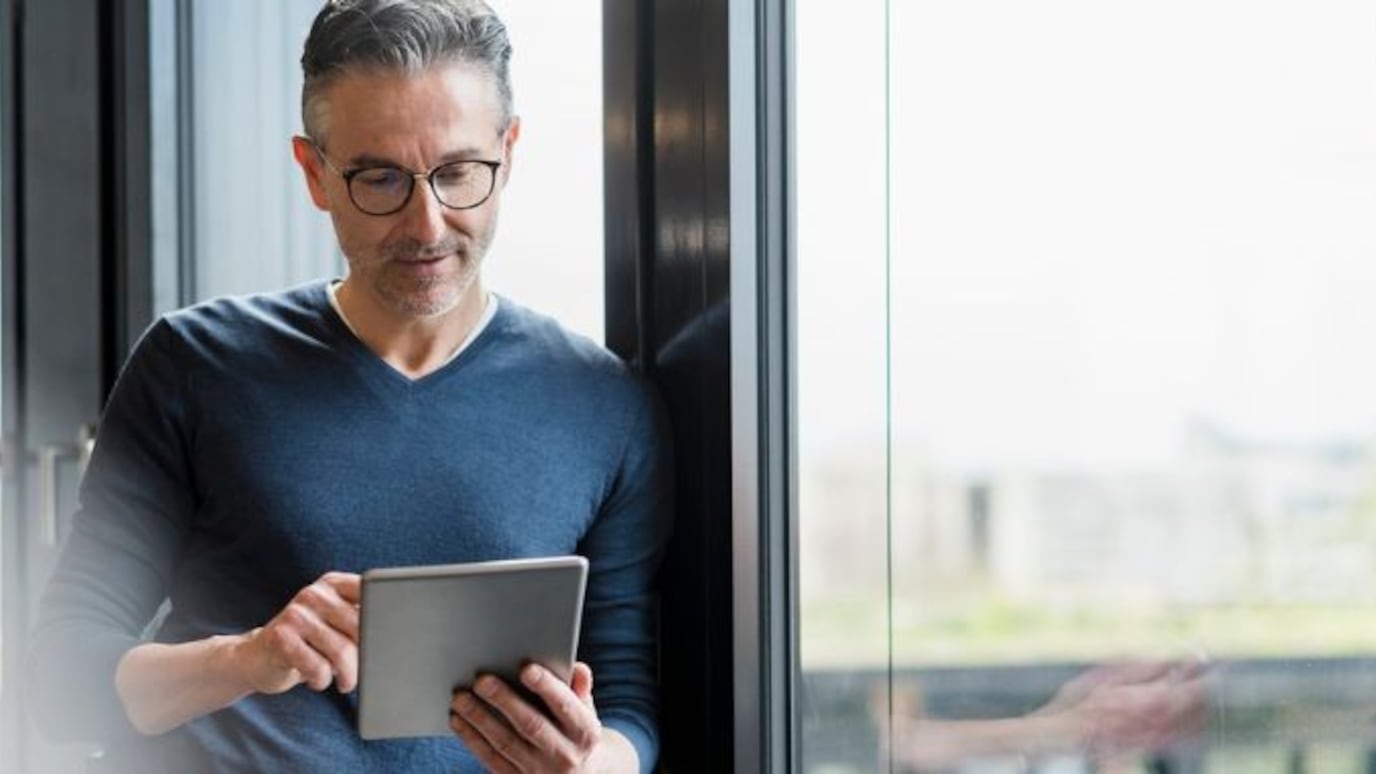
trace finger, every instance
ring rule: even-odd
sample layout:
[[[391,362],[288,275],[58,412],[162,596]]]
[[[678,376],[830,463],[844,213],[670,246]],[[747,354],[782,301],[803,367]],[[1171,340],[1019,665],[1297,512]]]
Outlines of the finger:
[[[308,644],[296,630],[289,626],[281,625],[269,625],[261,634],[264,644],[274,660],[287,668],[296,672],[297,681],[306,684],[313,690],[320,691],[329,686],[333,675],[330,662]]]
[[[339,645],[339,649],[330,654],[329,658],[334,671],[334,682],[338,692],[346,694],[352,692],[357,687],[359,667],[358,646],[352,641],[346,640]]]
[[[346,636],[352,641],[357,642],[359,627],[359,609],[333,584],[323,579],[304,588],[294,597],[293,602],[307,606],[332,627]]]
[[[572,688],[543,666],[531,663],[521,669],[520,678],[523,684],[543,700],[569,740],[580,749],[589,750],[601,738],[601,724],[591,703],[591,693],[586,701],[576,694]],[[591,687],[592,676],[590,669],[583,665],[587,673],[588,686]]]
[[[476,728],[462,715],[456,711],[450,710],[450,727],[474,756],[480,761],[487,770],[501,774],[514,774],[519,771],[508,760],[498,753]]]
[[[354,640],[332,627],[320,617],[315,609],[301,604],[292,604],[281,614],[282,623],[293,631],[313,651],[328,662],[328,673],[321,685],[319,674],[314,675],[309,685],[317,691],[328,687],[332,679],[339,679],[339,690],[347,693],[353,689],[357,673],[357,648]]]
[[[576,662],[573,669],[570,686],[574,693],[585,703],[590,703],[592,698],[593,678],[591,669],[585,662]]]
[[[1172,678],[1182,681],[1188,681],[1207,676],[1211,671],[1212,667],[1207,659],[1193,659],[1176,663],[1171,673]]]
[[[355,573],[331,572],[321,576],[320,581],[331,587],[345,600],[353,605],[357,605],[361,599],[361,576]]]
[[[1096,675],[1096,684],[1111,684],[1124,685],[1148,682],[1168,675],[1175,666],[1175,662],[1164,660],[1137,660],[1108,664],[1090,671]]]
[[[520,737],[544,759],[558,764],[560,768],[575,769],[590,750],[577,739],[567,737],[563,730],[501,680],[490,675],[481,677],[474,685],[474,691],[506,720],[505,725]]]
[[[523,736],[517,734],[499,714],[497,709],[490,704],[491,700],[481,699],[467,691],[460,691],[456,696],[452,705],[459,717],[468,722],[491,748],[496,753],[522,771],[541,771],[535,750]]]
[[[340,693],[349,693],[356,687],[358,670],[358,648],[354,641],[321,622],[308,636],[308,644],[328,660],[332,670],[335,683]],[[322,691],[327,684],[317,689]]]

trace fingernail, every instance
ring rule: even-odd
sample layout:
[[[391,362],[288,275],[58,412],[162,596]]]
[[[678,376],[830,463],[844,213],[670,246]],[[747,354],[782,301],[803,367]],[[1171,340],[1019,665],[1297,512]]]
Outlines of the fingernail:
[[[475,687],[477,693],[485,697],[492,697],[497,691],[497,686],[495,678],[489,677],[483,677],[478,680]]]
[[[454,704],[460,712],[469,712],[475,707],[475,701],[470,693],[463,691],[458,694]]]
[[[543,676],[542,671],[537,665],[531,664],[525,667],[521,673],[521,678],[523,682],[529,686],[533,686],[539,683]]]

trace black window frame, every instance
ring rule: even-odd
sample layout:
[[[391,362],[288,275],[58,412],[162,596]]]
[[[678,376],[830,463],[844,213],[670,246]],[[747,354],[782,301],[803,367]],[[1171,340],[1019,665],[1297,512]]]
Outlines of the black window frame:
[[[641,368],[661,390],[674,427],[678,490],[675,532],[661,577],[664,770],[782,772],[799,769],[796,526],[796,404],[794,299],[792,3],[788,0],[668,0],[651,4],[622,0],[604,0],[607,225],[606,322],[608,346]]]

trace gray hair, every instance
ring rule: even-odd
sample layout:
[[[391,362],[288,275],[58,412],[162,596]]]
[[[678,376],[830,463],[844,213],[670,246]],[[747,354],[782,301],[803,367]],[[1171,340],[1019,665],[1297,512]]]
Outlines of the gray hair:
[[[499,93],[501,128],[505,129],[514,114],[509,65],[512,50],[504,23],[483,0],[328,0],[316,17],[306,41],[301,62],[303,71],[302,112],[304,133],[319,140],[324,129],[324,91],[338,77],[349,73],[387,71],[416,75],[436,65],[460,63],[477,68],[493,77]]]

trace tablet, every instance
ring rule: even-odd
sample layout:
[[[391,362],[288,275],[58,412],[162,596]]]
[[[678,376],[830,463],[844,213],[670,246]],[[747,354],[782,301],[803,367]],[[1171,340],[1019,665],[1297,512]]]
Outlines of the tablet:
[[[576,654],[588,560],[579,556],[556,557],[370,570],[362,575],[359,654],[358,729],[364,740],[453,734],[448,717],[454,688],[471,685],[479,674],[495,674],[522,691],[516,676],[523,665],[534,660],[568,682]]]

